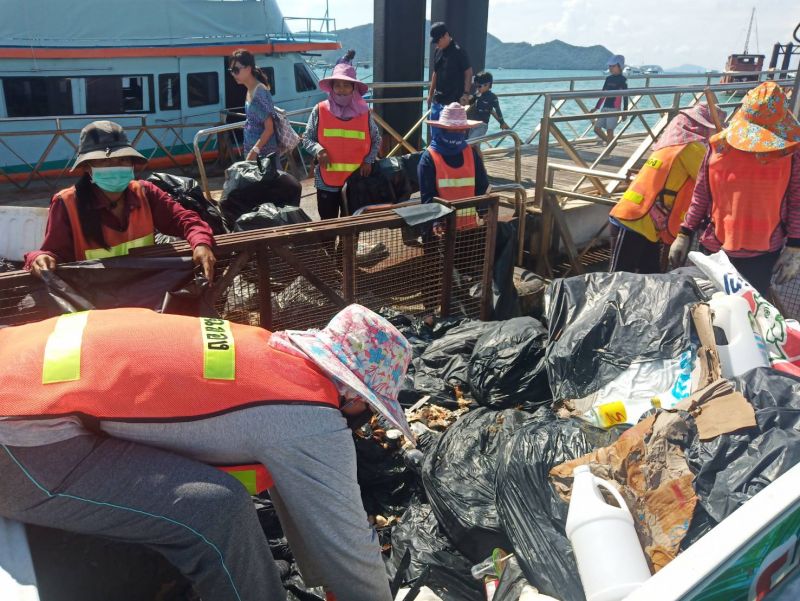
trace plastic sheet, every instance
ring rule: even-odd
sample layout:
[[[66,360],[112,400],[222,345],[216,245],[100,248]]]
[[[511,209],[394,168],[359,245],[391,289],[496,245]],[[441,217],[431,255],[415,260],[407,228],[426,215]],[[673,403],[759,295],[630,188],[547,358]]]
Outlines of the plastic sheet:
[[[169,194],[183,207],[197,213],[211,228],[215,235],[223,234],[228,232],[221,212],[217,205],[205,198],[202,187],[198,181],[191,178],[165,173],[156,173],[150,175],[147,180]]]
[[[290,206],[279,207],[272,203],[263,203],[255,211],[242,214],[236,221],[233,230],[236,232],[243,231],[302,223],[307,223],[312,221],[310,217],[306,214],[304,210],[298,207]]]
[[[469,362],[468,371],[470,389],[474,398],[479,404],[497,409],[526,405],[532,407],[549,402],[551,396],[544,361],[544,356],[547,339],[547,331],[541,323],[531,317],[520,317],[496,323],[495,327],[484,333],[477,341]]]
[[[510,548],[510,543],[501,525],[495,504],[495,480],[500,453],[513,434],[532,416],[528,413],[513,409],[497,411],[486,408],[480,408],[467,414],[448,429],[437,442],[436,446],[425,454],[422,475],[423,483],[431,505],[442,528],[457,549],[475,563],[485,559],[495,547]]]
[[[549,480],[549,472],[555,466],[612,443],[624,429],[617,427],[608,431],[600,429],[578,419],[557,419],[548,409],[542,408],[510,438],[498,458],[495,490],[497,509],[502,526],[512,543],[517,558],[527,579],[542,592],[564,601],[584,601],[584,596],[571,546],[564,532],[568,506],[559,498]]]
[[[545,356],[551,389],[555,400],[578,399],[585,397],[611,382],[635,362],[676,358],[690,347],[690,305],[705,299],[691,277],[670,275],[643,275],[620,272],[612,274],[598,273],[554,281],[549,292],[550,302],[548,317],[550,343]]]

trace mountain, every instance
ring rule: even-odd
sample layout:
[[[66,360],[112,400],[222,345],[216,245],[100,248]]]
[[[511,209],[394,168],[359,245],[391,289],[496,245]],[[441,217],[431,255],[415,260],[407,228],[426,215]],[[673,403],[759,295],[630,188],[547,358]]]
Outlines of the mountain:
[[[487,34],[486,66],[490,68],[575,70],[573,69],[601,70],[605,69],[607,60],[613,53],[603,46],[597,45],[588,47],[574,46],[559,40],[555,40],[545,43],[532,45],[526,42],[506,43],[491,34]],[[367,24],[351,28],[338,30],[337,33],[343,50],[321,52],[321,61],[333,64],[349,48],[356,49],[356,60],[372,63],[373,24]],[[429,21],[426,25],[426,39],[430,25]]]
[[[683,64],[679,66],[666,69],[665,71],[671,73],[684,73],[695,74],[699,73],[701,74],[706,73],[707,69],[701,66],[690,64]]]

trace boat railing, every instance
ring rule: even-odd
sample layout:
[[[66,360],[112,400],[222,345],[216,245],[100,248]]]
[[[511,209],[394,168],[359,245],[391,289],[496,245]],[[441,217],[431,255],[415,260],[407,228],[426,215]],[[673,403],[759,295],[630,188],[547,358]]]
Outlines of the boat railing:
[[[284,16],[282,20],[282,27],[281,34],[284,38],[297,42],[329,42],[338,40],[338,36],[336,32],[336,22],[334,18],[324,17],[319,18],[309,17],[288,17]]]

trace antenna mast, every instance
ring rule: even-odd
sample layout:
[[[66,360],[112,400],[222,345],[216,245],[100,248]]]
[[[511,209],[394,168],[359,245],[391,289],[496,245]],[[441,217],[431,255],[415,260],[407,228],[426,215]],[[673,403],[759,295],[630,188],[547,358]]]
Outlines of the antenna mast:
[[[748,54],[749,45],[750,37],[754,20],[755,11],[755,7],[753,7],[752,10],[748,28],[744,48],[744,54]]]

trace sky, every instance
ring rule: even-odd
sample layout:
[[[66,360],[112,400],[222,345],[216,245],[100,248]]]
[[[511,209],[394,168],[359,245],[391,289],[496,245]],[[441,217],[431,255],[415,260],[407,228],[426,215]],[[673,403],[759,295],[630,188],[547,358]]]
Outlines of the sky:
[[[728,54],[743,50],[751,8],[755,5],[758,34],[758,49],[769,58],[775,42],[789,43],[794,28],[800,21],[800,0],[671,0],[667,2],[634,0],[490,0],[488,31],[505,42],[541,43],[556,39],[582,46],[601,44],[613,52],[625,55],[628,64],[658,64],[666,68],[688,63],[715,69],[722,69]],[[329,0],[330,16],[335,18],[337,28],[347,28],[371,22],[373,15],[373,2],[369,0]],[[325,0],[277,0],[284,16],[324,16],[326,4]],[[757,50],[755,27],[750,44],[750,52]]]

